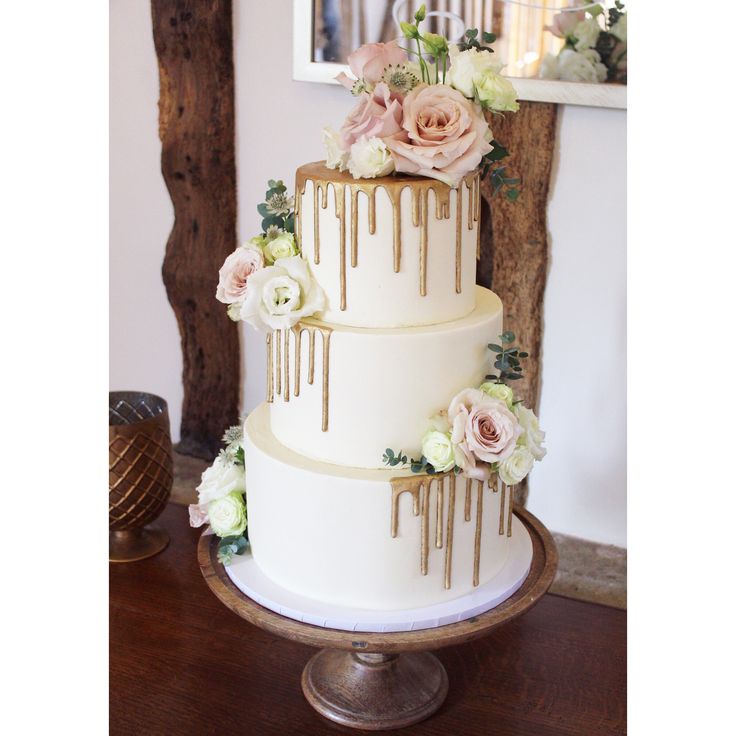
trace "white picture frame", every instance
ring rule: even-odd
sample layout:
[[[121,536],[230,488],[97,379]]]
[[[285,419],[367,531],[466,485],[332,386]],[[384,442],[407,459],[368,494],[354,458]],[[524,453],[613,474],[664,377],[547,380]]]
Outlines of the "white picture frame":
[[[620,109],[627,109],[627,85],[615,84],[598,84],[521,78],[511,77],[520,100]],[[347,65],[328,62],[313,62],[313,4],[312,0],[293,0],[293,79],[297,81],[332,84],[337,84],[335,77],[341,72],[349,72]]]

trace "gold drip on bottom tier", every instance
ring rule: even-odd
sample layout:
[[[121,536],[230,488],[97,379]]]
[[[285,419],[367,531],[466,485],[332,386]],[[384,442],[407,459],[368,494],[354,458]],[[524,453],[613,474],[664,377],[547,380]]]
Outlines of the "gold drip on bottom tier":
[[[303,250],[303,202],[307,181],[311,181],[313,189],[313,259],[316,266],[320,263],[320,209],[326,209],[328,202],[328,187],[333,187],[335,215],[339,223],[340,301],[340,311],[347,310],[346,278],[347,263],[346,248],[346,187],[350,194],[350,263],[352,268],[358,267],[358,249],[359,193],[365,194],[368,200],[368,232],[374,235],[376,227],[376,192],[379,187],[385,190],[392,206],[393,214],[393,271],[398,274],[401,264],[401,196],[404,189],[410,187],[413,226],[420,228],[419,286],[421,297],[427,294],[428,223],[428,196],[430,189],[435,194],[435,220],[450,219],[450,186],[436,180],[414,177],[384,177],[367,181],[354,180],[350,175],[327,169],[321,162],[301,166],[297,171],[296,182],[295,212],[297,240]],[[461,272],[463,185],[468,188],[467,230],[476,229],[476,258],[480,258],[480,227],[474,226],[480,219],[481,200],[479,173],[475,172],[464,178],[456,190],[455,292],[462,293]]]
[[[403,476],[391,479],[392,495],[391,522],[391,537],[397,537],[399,529],[398,517],[400,496],[404,493],[412,495],[414,516],[421,516],[420,569],[422,575],[428,575],[430,506],[433,484],[436,490],[435,498],[436,526],[434,545],[437,549],[445,548],[444,571],[444,589],[451,589],[451,577],[457,477],[454,471],[432,475]],[[476,487],[476,521],[473,564],[473,584],[476,588],[479,584],[483,505],[484,481],[465,478],[464,521],[471,522],[472,490]],[[498,535],[512,536],[513,500],[513,486],[507,486],[495,474],[487,482],[487,487],[494,493],[501,491]],[[448,514],[443,540],[445,483],[448,479]]]
[[[324,433],[328,430],[329,418],[329,354],[332,329],[324,325],[298,322],[294,327],[287,330],[277,330],[266,335],[267,355],[267,401],[273,404],[274,394],[283,395],[284,402],[289,402],[292,395],[290,369],[290,335],[294,335],[294,361],[293,396],[297,398],[300,394],[301,380],[301,352],[302,334],[306,331],[309,339],[307,384],[314,384],[315,362],[315,341],[317,331],[322,335],[322,421],[321,428]]]

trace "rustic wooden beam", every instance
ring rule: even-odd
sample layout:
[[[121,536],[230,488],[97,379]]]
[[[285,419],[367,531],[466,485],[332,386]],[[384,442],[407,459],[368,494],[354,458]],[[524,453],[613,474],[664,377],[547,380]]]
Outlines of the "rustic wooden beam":
[[[482,210],[481,255],[478,271],[478,283],[494,290],[504,303],[504,326],[516,334],[518,344],[531,355],[524,370],[525,377],[513,386],[517,396],[537,412],[539,398],[543,325],[543,303],[547,277],[548,255],[547,204],[556,132],[557,106],[551,103],[521,102],[517,114],[488,117],[495,138],[510,150],[510,156],[504,160],[509,175],[521,178],[520,195],[514,203],[499,195],[492,197],[488,178],[482,184]],[[525,505],[528,491],[525,483],[518,487],[516,501]]]
[[[162,272],[167,294],[179,325],[183,357],[183,382],[184,392],[179,453],[210,459],[217,453],[224,428],[238,422],[240,399],[240,357],[239,332],[214,297],[219,268],[236,243],[236,203],[232,0],[151,0],[153,31],[160,76],[159,133],[162,144],[161,170],[174,206],[175,223],[168,239]]]

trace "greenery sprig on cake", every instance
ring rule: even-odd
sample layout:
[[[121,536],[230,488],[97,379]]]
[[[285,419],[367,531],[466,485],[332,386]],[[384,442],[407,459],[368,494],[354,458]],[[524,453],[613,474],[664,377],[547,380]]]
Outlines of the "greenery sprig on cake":
[[[507,330],[499,338],[500,343],[490,343],[487,348],[496,354],[493,366],[497,371],[486,376],[486,381],[477,388],[468,388],[461,391],[452,399],[448,407],[430,419],[430,424],[421,441],[421,454],[419,458],[409,460],[404,452],[387,448],[383,456],[383,463],[389,467],[403,467],[408,464],[412,472],[431,475],[451,471],[484,481],[496,472],[505,484],[514,485],[522,481],[532,469],[534,462],[542,460],[546,453],[543,443],[545,434],[540,428],[536,415],[517,398],[508,382],[521,379],[523,374],[521,360],[528,357],[527,353],[514,346],[515,334]]]

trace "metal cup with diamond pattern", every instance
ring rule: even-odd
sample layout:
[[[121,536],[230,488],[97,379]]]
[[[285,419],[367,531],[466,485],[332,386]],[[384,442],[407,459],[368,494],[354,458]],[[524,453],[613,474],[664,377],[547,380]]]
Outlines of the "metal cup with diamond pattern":
[[[109,392],[109,527],[110,533],[109,558],[111,562],[126,562],[147,558],[163,550],[169,542],[168,534],[160,529],[145,527],[161,514],[169,498],[173,481],[173,463],[167,402],[154,394],[129,391]]]

